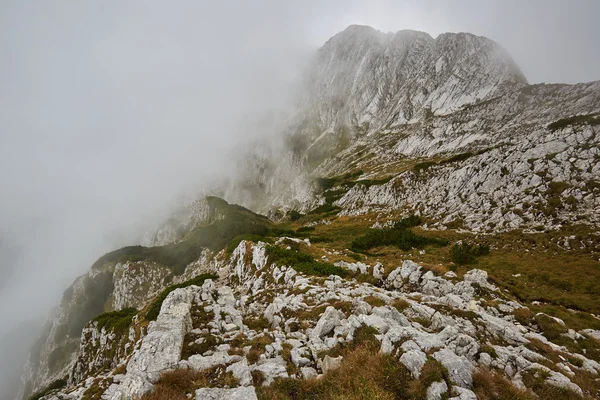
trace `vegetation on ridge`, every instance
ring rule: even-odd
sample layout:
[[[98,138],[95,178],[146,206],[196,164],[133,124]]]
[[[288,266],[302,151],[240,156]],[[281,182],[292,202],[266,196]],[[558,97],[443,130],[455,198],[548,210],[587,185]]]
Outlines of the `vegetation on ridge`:
[[[179,284],[172,285],[163,290],[160,295],[156,297],[154,301],[151,304],[146,313],[146,320],[150,321],[155,320],[158,316],[160,312],[163,302],[170,293],[176,289],[180,288],[184,288],[193,285],[202,286],[205,280],[210,279],[216,279],[219,277],[214,274],[202,274],[192,279]]]
[[[125,308],[121,310],[108,312],[103,313],[94,318],[93,321],[97,322],[99,330],[103,328],[108,331],[112,330],[115,333],[120,334],[126,331],[129,327],[134,316],[137,314],[138,310],[135,308],[129,307],[131,308]]]
[[[577,115],[561,119],[549,124],[548,127],[551,131],[555,131],[567,127],[571,125],[589,125],[593,126],[600,125],[600,113],[594,113],[596,114]]]
[[[211,224],[199,227],[193,230],[178,242],[157,247],[130,246],[108,253],[95,262],[92,268],[98,268],[106,263],[113,262],[150,261],[166,266],[171,269],[174,275],[179,275],[184,272],[186,266],[200,257],[203,250],[207,248],[216,251],[223,249],[234,238],[241,235],[250,235],[265,236],[269,234],[272,224],[267,217],[257,214],[241,206],[229,204],[223,200],[215,197],[207,197],[206,200],[211,208],[222,217]]]
[[[298,272],[304,273],[310,275],[322,276],[337,275],[343,277],[349,276],[349,271],[343,268],[335,266],[329,263],[324,263],[316,261],[311,255],[300,252],[299,249],[286,249],[272,245],[267,245],[266,252],[269,258],[269,262],[274,262],[282,266],[288,266],[293,268]]]
[[[396,222],[393,227],[380,229],[371,229],[365,234],[353,240],[351,244],[351,249],[359,252],[363,252],[375,247],[386,246],[394,246],[406,251],[415,248],[422,248],[428,245],[446,246],[447,241],[432,237],[418,235],[413,232],[409,228],[417,226],[422,222],[420,218],[413,215]]]

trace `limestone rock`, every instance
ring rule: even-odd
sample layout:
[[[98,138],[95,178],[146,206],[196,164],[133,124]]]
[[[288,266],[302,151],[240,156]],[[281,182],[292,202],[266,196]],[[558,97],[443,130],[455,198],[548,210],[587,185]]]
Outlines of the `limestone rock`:
[[[426,397],[427,400],[441,400],[443,395],[448,392],[448,386],[445,381],[438,381],[440,382],[435,382],[433,383],[427,388]]]
[[[472,387],[472,373],[473,365],[463,356],[459,356],[447,349],[442,349],[432,355],[433,357],[443,365],[448,371],[450,378],[455,385],[466,388]]]
[[[228,389],[216,388],[204,388],[196,390],[196,400],[257,400],[256,392],[254,387],[239,387],[237,388]]]

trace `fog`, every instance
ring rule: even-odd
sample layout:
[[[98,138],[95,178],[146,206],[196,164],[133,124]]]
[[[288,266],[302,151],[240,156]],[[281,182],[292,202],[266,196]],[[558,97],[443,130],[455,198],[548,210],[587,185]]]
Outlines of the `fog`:
[[[255,136],[275,133],[277,124],[256,124],[269,116],[293,113],[293,98],[302,68],[311,53],[327,39],[350,24],[367,24],[384,31],[418,28],[434,36],[445,31],[467,31],[492,38],[508,49],[531,82],[577,82],[599,79],[600,52],[596,51],[600,28],[596,21],[600,6],[596,1],[349,1],[164,2],[152,1],[88,1],[30,2],[4,0],[0,6],[0,224],[0,376],[6,378],[19,364],[24,350],[44,319],[43,315],[60,300],[61,293],[103,253],[125,245],[138,243],[140,236],[160,222],[181,200],[233,171],[232,150]],[[0,389],[10,389],[0,378]]]

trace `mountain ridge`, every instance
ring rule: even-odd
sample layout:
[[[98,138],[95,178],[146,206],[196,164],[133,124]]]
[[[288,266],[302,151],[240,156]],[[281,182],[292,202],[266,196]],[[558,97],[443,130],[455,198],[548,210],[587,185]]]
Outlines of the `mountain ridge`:
[[[211,383],[226,391],[232,381],[268,399],[269,390],[282,390],[277,379],[293,378],[300,389],[304,381],[345,366],[336,353],[351,361],[358,327],[373,329],[376,352],[398,356],[387,360],[409,368],[417,385],[423,364],[439,362],[451,372],[457,363],[470,374],[446,376],[422,391],[442,390],[463,400],[484,389],[472,380],[478,373],[500,374],[499,382],[514,391],[548,390],[594,397],[600,388],[576,378],[584,375],[592,381],[600,372],[600,325],[595,321],[594,286],[600,249],[600,81],[575,85],[529,84],[506,52],[491,40],[465,33],[432,36],[418,31],[380,32],[366,26],[351,26],[329,39],[317,52],[296,117],[283,129],[284,149],[258,141],[240,161],[240,178],[205,191],[226,199],[201,198],[187,205],[148,238],[132,259],[107,258],[68,289],[37,352],[33,351],[27,373],[32,392],[64,378],[67,389],[49,390],[43,399],[123,399],[161,389],[162,375],[181,370],[202,371],[209,367],[219,378]],[[128,327],[118,332],[87,317],[100,312],[108,313],[129,307],[125,320],[115,325]],[[187,245],[197,230],[208,231],[219,226],[219,247]],[[242,213],[270,227],[256,230],[235,216],[244,209],[227,201],[267,215],[271,220],[247,211]],[[148,321],[147,310],[158,299],[163,302],[157,321]],[[459,251],[472,252],[473,264],[461,264],[452,254]],[[156,253],[170,246],[187,252],[158,257]],[[186,283],[206,273],[217,274],[200,285]],[[365,250],[356,248],[357,237],[374,246]],[[173,274],[172,257],[184,255],[185,262],[174,261],[180,274]],[[547,279],[539,279],[538,265],[546,267]],[[91,300],[99,289],[103,304]],[[271,386],[262,387],[257,370]],[[152,351],[165,345],[165,357]],[[523,259],[513,260],[513,248]],[[230,372],[236,380],[222,380]],[[103,320],[117,317],[103,314]]]

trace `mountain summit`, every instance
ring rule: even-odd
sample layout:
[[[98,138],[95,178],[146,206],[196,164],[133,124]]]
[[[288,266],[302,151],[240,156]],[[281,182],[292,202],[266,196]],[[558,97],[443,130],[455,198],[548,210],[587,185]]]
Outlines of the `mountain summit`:
[[[445,33],[434,39],[426,33],[408,30],[402,30],[396,33],[383,33],[367,26],[352,25],[329,40],[318,52],[308,79],[308,93],[304,103],[312,105],[310,117],[316,118],[325,128],[333,128],[340,123],[367,127],[370,131],[389,128],[421,118],[426,115],[445,115],[458,110],[463,106],[488,100],[527,85],[525,77],[505,50],[489,39],[466,33]]]

